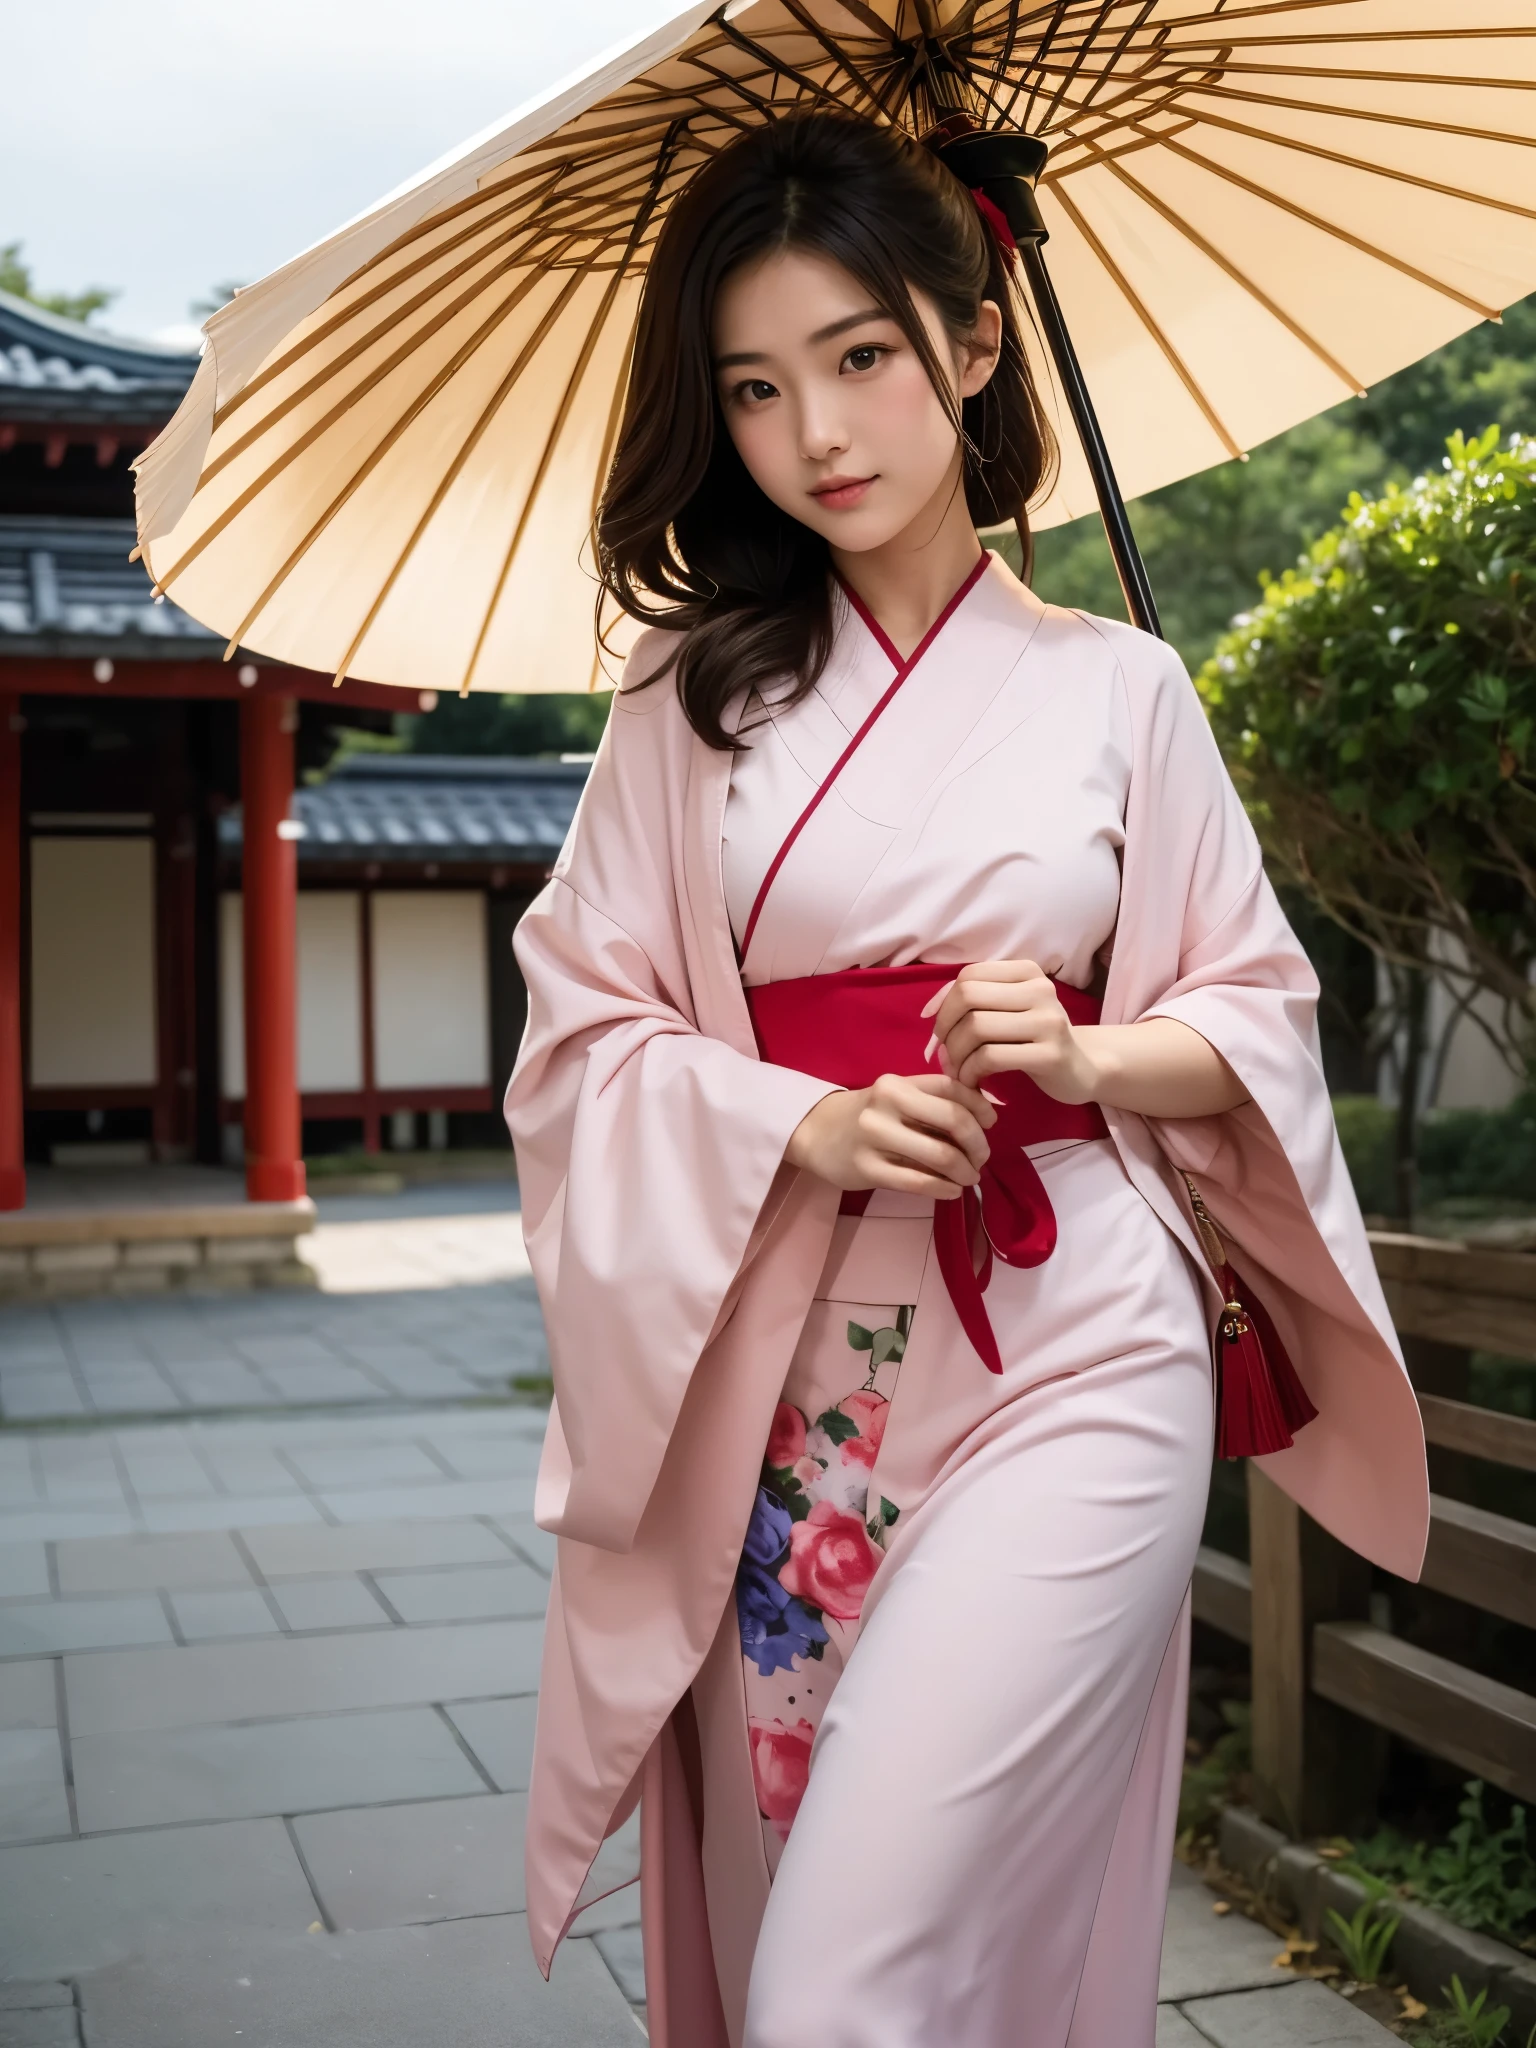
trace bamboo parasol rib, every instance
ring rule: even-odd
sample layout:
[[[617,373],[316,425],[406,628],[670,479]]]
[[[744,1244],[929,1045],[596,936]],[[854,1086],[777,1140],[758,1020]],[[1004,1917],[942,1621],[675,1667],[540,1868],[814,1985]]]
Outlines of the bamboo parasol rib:
[[[205,359],[181,412],[138,465],[140,544],[157,587],[241,646],[304,666],[422,689],[572,689],[601,683],[586,537],[613,443],[645,267],[668,206],[698,168],[744,130],[806,107],[834,107],[921,133],[961,94],[980,127],[1022,129],[1050,149],[1037,189],[1050,275],[1120,480],[1133,495],[1235,455],[1389,373],[1536,288],[1536,0],[739,0],[676,11],[535,100],[213,316]],[[1092,508],[1095,479],[1073,432],[1056,363],[1025,323],[1064,449],[1060,475],[1033,519],[1045,526]]]

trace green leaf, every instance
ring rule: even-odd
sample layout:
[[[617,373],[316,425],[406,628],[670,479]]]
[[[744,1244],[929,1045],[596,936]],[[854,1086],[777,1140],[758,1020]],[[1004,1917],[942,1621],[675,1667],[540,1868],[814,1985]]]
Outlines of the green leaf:
[[[900,1512],[899,1508],[888,1499],[882,1495],[880,1502],[880,1511],[881,1519],[885,1526],[891,1526],[897,1519]]]
[[[857,1424],[833,1406],[818,1417],[815,1426],[822,1430],[834,1445],[839,1445],[860,1434]]]
[[[1427,701],[1430,692],[1423,684],[1416,682],[1395,685],[1392,692],[1393,699],[1400,709],[1410,711]]]
[[[874,1332],[854,1321],[850,1320],[847,1325],[847,1340],[851,1348],[862,1351],[872,1350],[874,1342]]]

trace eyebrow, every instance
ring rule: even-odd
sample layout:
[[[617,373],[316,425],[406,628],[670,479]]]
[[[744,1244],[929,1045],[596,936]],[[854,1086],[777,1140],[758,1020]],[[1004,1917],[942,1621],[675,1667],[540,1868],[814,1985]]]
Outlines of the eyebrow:
[[[814,331],[807,339],[809,344],[819,344],[874,319],[890,320],[894,317],[878,306],[871,306]],[[739,352],[715,357],[715,368],[720,369],[763,362],[768,359],[764,352]]]

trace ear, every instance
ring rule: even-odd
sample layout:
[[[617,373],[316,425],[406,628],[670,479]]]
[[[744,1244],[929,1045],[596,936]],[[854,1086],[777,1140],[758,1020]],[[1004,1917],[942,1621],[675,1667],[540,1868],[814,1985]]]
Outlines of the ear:
[[[976,324],[961,350],[960,394],[963,398],[973,396],[985,387],[996,369],[1001,353],[1003,324],[1001,311],[995,301],[988,299],[981,302]]]

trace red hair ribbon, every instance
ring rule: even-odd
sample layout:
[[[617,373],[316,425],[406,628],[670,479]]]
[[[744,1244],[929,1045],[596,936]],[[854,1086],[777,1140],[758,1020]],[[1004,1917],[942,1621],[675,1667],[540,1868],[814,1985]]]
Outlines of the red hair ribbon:
[[[980,213],[1006,257],[1014,257],[1018,254],[1016,238],[1004,213],[980,188],[969,188]]]

